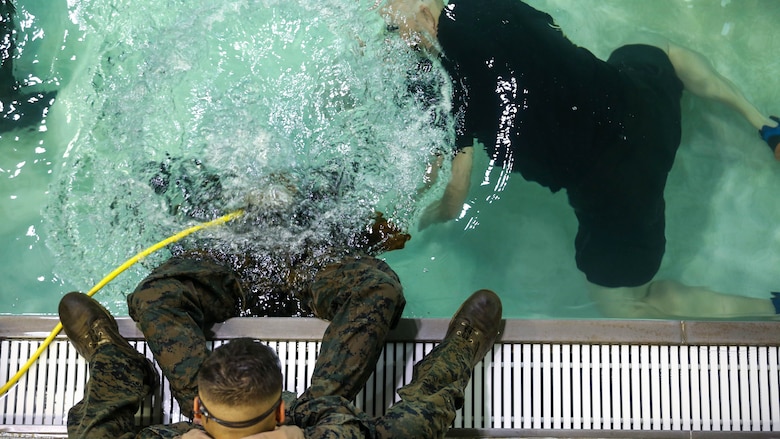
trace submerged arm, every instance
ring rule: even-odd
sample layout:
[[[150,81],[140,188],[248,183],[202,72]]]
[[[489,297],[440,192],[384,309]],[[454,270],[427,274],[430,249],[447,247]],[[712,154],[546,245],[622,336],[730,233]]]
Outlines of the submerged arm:
[[[420,220],[419,227],[420,230],[424,229],[433,224],[448,221],[456,218],[461,212],[469,190],[473,158],[473,146],[464,148],[455,155],[452,162],[452,174],[441,199],[434,202],[426,208]]]
[[[423,179],[423,184],[417,191],[417,196],[418,198],[428,191],[438,179],[438,174],[441,167],[443,163],[444,157],[440,154],[436,154],[431,157],[431,159],[426,169]]]

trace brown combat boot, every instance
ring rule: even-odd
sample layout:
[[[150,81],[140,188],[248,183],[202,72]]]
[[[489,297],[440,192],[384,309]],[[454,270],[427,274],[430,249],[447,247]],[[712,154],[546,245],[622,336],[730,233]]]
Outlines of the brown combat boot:
[[[462,337],[474,346],[471,364],[472,369],[480,360],[481,361],[494,344],[498,336],[502,318],[502,304],[497,294],[489,290],[479,290],[471,295],[461,306],[455,314],[450,322],[445,339],[452,337]]]
[[[155,387],[159,381],[158,373],[150,361],[133,347],[119,332],[116,321],[111,315],[99,302],[85,294],[78,292],[69,292],[61,299],[58,311],[63,328],[69,339],[79,354],[85,358],[87,362],[91,361],[98,347],[108,343],[114,344],[131,358],[137,359],[143,364],[145,380],[151,387]]]

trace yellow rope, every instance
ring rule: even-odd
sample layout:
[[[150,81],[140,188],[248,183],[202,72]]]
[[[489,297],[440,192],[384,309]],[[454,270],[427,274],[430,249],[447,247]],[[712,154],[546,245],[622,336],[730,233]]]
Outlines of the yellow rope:
[[[121,273],[137,262],[163,247],[175,242],[199,230],[225,223],[242,215],[244,210],[237,210],[214,220],[196,225],[180,232],[140,252],[107,275],[86,294],[91,297],[103,287]],[[38,359],[43,352],[47,348],[62,329],[62,324],[58,323],[41,345],[22,368],[0,389],[0,397],[4,396],[18,381]]]

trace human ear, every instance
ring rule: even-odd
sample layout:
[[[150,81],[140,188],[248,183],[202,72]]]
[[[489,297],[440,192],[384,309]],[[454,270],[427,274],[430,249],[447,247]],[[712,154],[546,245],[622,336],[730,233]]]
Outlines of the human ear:
[[[283,400],[282,400],[278,406],[276,416],[277,424],[280,425],[284,424],[285,418],[285,404]]]
[[[199,413],[198,408],[199,397],[195,396],[193,400],[193,423],[197,425],[202,425],[202,415]]]

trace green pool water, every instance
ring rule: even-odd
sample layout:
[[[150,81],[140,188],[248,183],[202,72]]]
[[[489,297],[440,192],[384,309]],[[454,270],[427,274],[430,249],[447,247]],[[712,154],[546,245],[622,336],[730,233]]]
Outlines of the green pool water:
[[[400,42],[382,32],[384,23],[371,8],[373,1],[327,0],[319,2],[279,1],[19,1],[15,75],[32,89],[58,91],[42,125],[0,134],[0,314],[54,313],[60,296],[70,290],[87,290],[133,254],[197,222],[169,208],[178,200],[158,195],[148,181],[163,162],[198,176],[220,175],[224,191],[219,208],[228,211],[243,204],[248,194],[264,193],[279,173],[312,185],[320,184],[315,169],[346,176],[350,189],[332,202],[318,205],[323,225],[356,223],[364,213],[379,209],[413,235],[405,249],[383,255],[403,280],[408,301],[406,317],[447,317],[476,288],[491,288],[502,294],[507,318],[602,318],[585,292],[584,276],[575,267],[572,248],[577,223],[563,193],[556,194],[490,167],[484,153],[478,155],[467,207],[459,220],[417,232],[416,223],[421,209],[443,190],[440,184],[422,198],[415,197],[429,151],[447,146],[448,128],[430,123],[430,110],[400,98],[413,57]],[[763,297],[780,288],[779,167],[751,127],[725,109],[687,96],[683,100],[683,142],[667,186],[667,251],[658,276],[744,296]],[[604,58],[616,47],[638,33],[653,31],[705,54],[763,110],[780,112],[780,61],[772,55],[780,3],[773,0],[535,0],[528,3],[553,15],[570,39]],[[96,296],[117,315],[127,315],[124,297],[151,268],[171,254],[163,249],[120,275]],[[252,238],[299,245],[300,238],[275,229],[273,236],[254,234]],[[203,238],[231,240],[230,228],[204,232]]]

